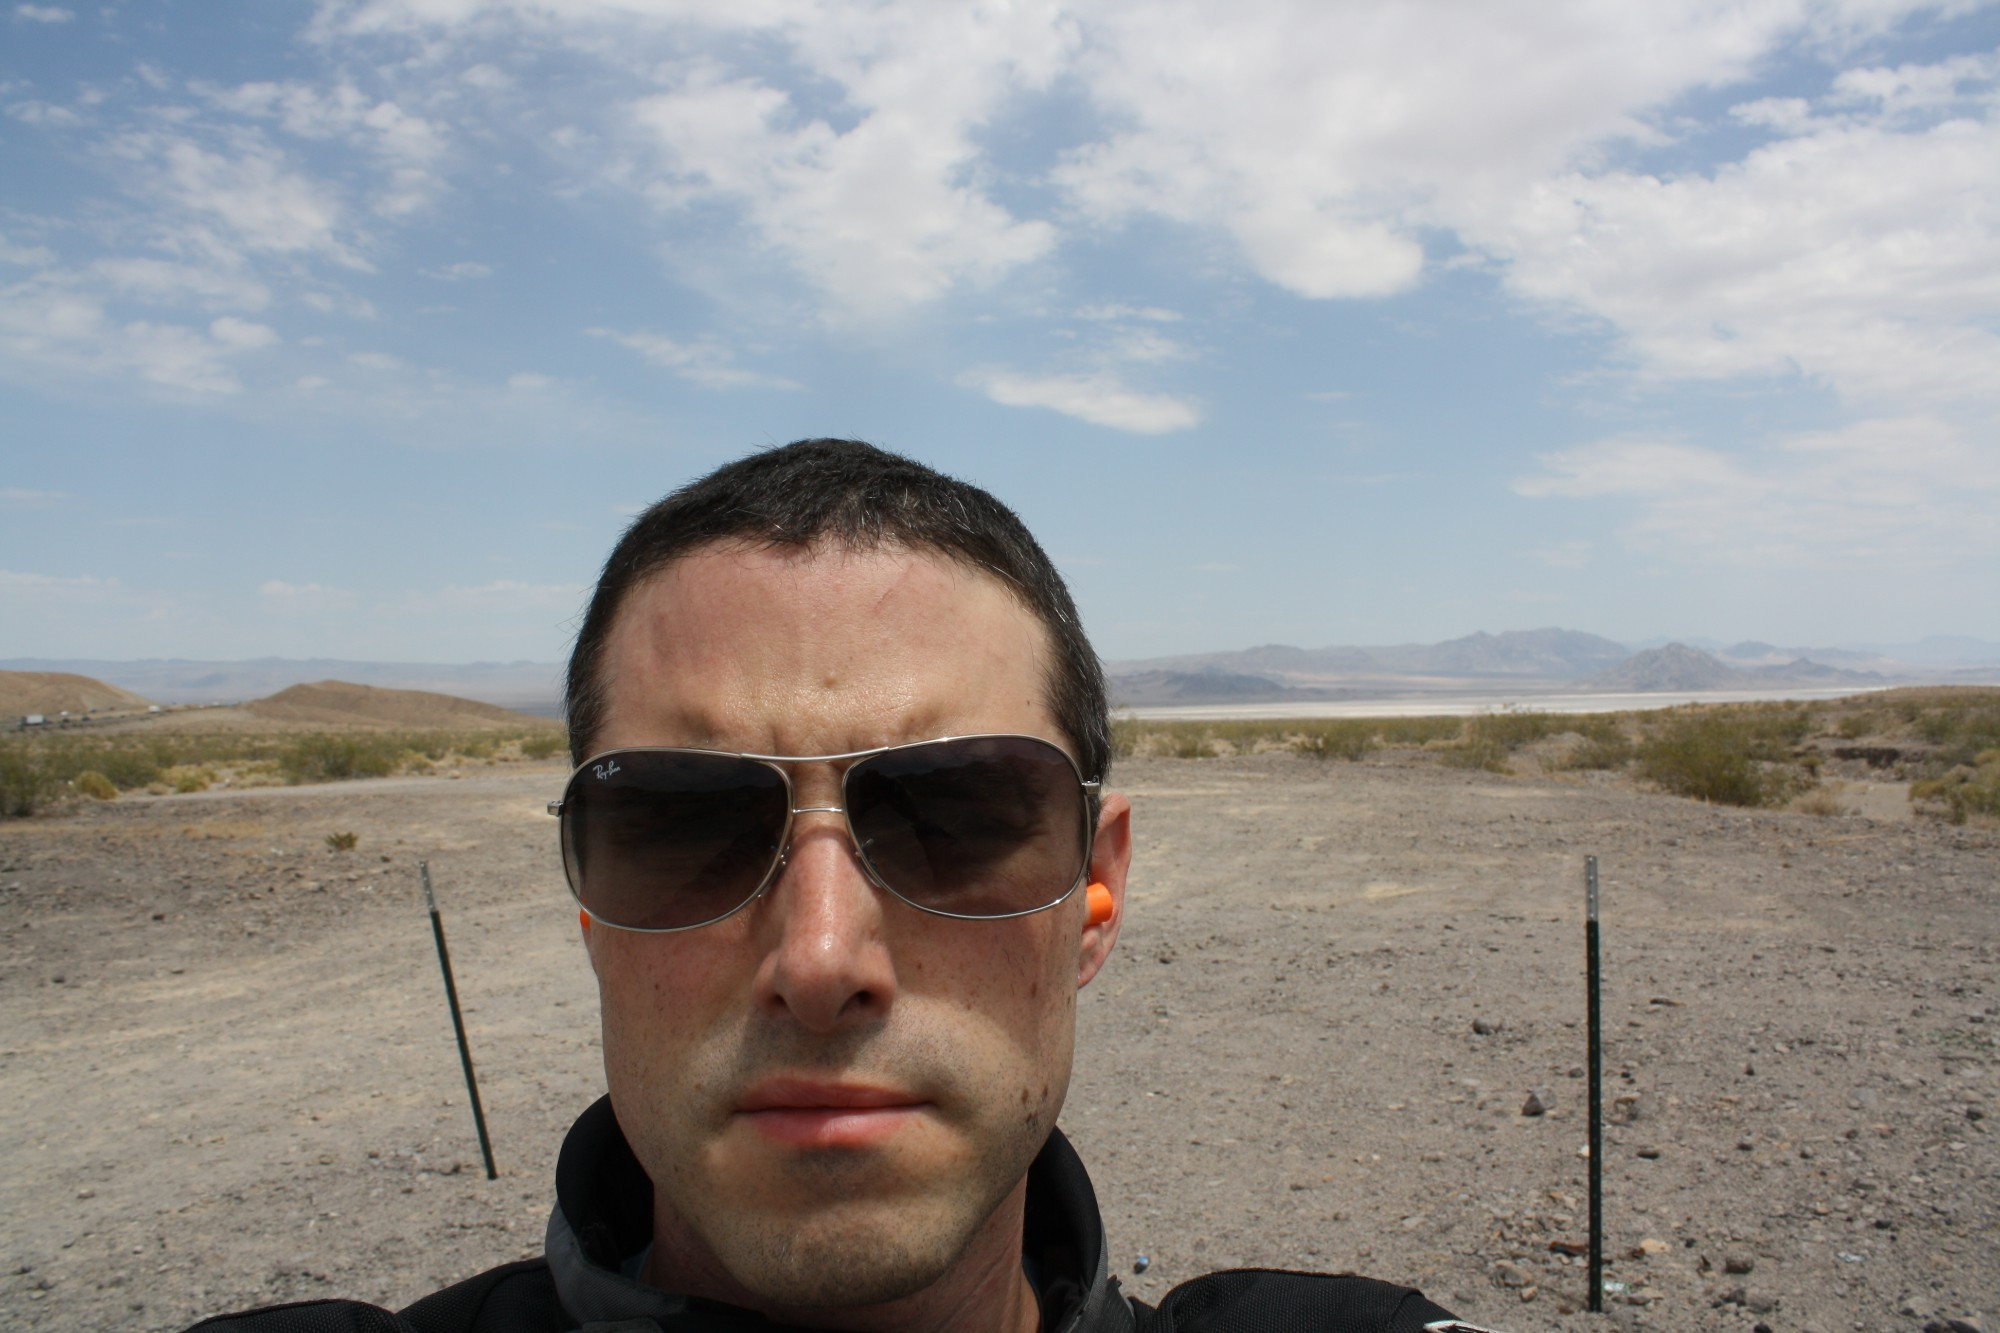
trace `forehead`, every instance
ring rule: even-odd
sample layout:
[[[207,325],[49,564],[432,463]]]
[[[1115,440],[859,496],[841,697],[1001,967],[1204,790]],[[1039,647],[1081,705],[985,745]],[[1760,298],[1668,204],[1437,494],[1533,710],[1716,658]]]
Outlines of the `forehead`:
[[[830,753],[940,735],[1019,730],[1059,740],[1047,707],[1049,639],[1040,622],[999,579],[943,555],[890,546],[873,550],[724,544],[694,551],[636,585],[622,603],[607,638],[604,672],[605,713],[596,748],[674,743],[777,753]]]

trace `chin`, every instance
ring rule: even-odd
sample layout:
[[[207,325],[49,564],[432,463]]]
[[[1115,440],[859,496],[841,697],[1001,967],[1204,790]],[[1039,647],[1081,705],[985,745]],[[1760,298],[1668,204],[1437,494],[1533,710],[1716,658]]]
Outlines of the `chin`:
[[[737,1282],[771,1308],[847,1308],[884,1304],[908,1298],[933,1285],[953,1267],[970,1242],[977,1219],[926,1217],[904,1205],[883,1218],[855,1217],[852,1209],[841,1209],[806,1220],[771,1221],[729,1238],[716,1238],[716,1251]]]

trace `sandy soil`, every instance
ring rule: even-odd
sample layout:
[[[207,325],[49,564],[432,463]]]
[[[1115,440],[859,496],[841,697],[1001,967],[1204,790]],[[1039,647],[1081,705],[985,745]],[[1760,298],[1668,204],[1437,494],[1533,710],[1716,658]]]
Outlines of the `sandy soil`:
[[[1240,1263],[1354,1270],[1415,1282],[1467,1317],[1505,1329],[1918,1330],[1949,1317],[2000,1330],[2000,1164],[1995,1036],[2000,1027],[2000,834],[1925,822],[1710,808],[1598,781],[1499,777],[1391,755],[1352,765],[1264,754],[1240,759],[1130,761],[1115,777],[1134,797],[1141,848],[1121,954],[1082,1000],[1082,1056],[1063,1122],[1092,1170],[1127,1287],[1151,1298],[1190,1274]],[[467,776],[123,800],[0,827],[0,1160],[0,1326],[24,1329],[175,1329],[204,1312],[323,1293],[398,1303],[496,1262],[538,1252],[560,1133],[600,1089],[594,1001],[541,805],[561,783],[550,763]],[[1582,859],[1602,858],[1606,995],[1608,1275],[1619,1285],[1604,1316],[1583,1315],[1584,1266],[1555,1247],[1585,1240]],[[451,943],[501,1172],[483,1179],[416,873],[430,859]],[[360,835],[353,852],[323,845],[338,830]]]

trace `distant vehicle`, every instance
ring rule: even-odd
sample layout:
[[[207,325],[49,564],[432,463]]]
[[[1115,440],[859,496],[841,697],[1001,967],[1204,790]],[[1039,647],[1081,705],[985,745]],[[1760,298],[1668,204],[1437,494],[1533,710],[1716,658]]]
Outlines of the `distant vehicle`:
[[[47,720],[45,715],[37,713],[25,715],[21,718],[20,726],[24,729],[29,727],[42,726],[46,725]]]

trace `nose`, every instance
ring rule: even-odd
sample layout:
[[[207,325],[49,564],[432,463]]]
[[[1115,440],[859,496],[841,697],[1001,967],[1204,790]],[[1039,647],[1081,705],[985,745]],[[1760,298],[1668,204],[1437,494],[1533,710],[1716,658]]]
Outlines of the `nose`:
[[[841,815],[824,807],[803,807],[795,813],[791,846],[783,871],[758,908],[765,951],[757,976],[757,1002],[768,1012],[819,1034],[886,1017],[897,991],[894,961],[884,935],[883,896],[863,873]]]

